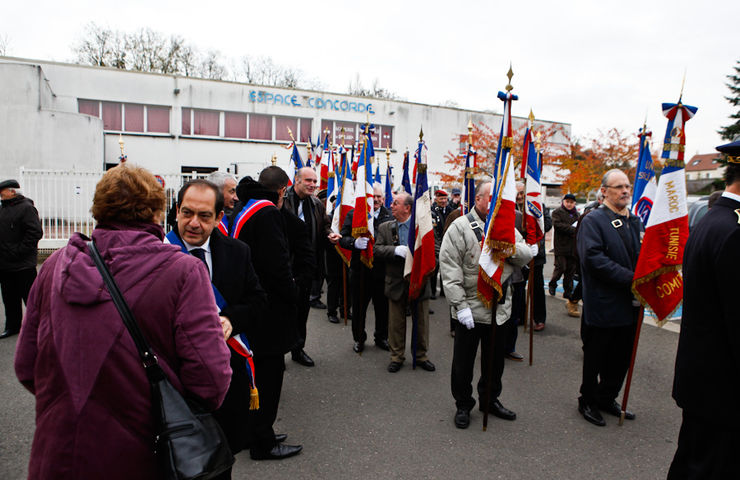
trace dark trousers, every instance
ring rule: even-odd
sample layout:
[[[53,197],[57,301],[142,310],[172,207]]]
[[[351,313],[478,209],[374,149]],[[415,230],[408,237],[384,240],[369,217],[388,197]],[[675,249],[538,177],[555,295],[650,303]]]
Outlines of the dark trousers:
[[[455,331],[451,377],[451,388],[456,407],[460,409],[470,410],[475,406],[475,401],[472,396],[472,383],[474,372],[474,364],[479,342],[481,346],[481,375],[477,386],[478,396],[481,403],[486,401],[486,384],[489,368],[491,349],[491,325],[476,323],[473,329],[469,330],[457,321]],[[493,362],[493,371],[489,403],[495,401],[501,393],[502,387],[501,379],[504,367],[504,351],[505,337],[500,327],[496,327],[494,335]]]
[[[513,283],[512,300],[512,306],[511,315],[509,319],[505,324],[501,326],[501,330],[505,332],[506,342],[506,352],[509,353],[516,351],[516,342],[518,335],[518,330],[517,326],[529,320],[524,317],[526,302],[526,282]]]
[[[436,264],[435,269],[430,278],[431,295],[436,296],[437,294],[437,287],[438,277],[440,276],[439,269],[439,260],[437,256],[436,260]],[[442,281],[439,282],[440,288],[440,293],[439,291],[440,296],[444,295]]]
[[[2,298],[5,308],[5,313],[6,319],[5,330],[17,333],[20,329],[23,314],[22,309],[22,302],[27,304],[28,295],[37,273],[35,268],[31,268],[13,272],[5,271],[0,271],[0,289],[2,293]]]
[[[350,273],[352,281],[352,309],[353,313],[352,322],[352,332],[354,341],[364,343],[367,338],[365,327],[366,315],[370,300],[372,300],[375,314],[375,324],[374,341],[388,340],[388,300],[384,292],[384,279],[375,277],[373,270],[362,266],[351,268]]]
[[[532,285],[533,291],[532,305],[529,307],[533,309],[534,323],[546,323],[546,310],[544,284],[544,275],[543,277],[544,264],[542,265],[535,265],[533,271]]]
[[[327,316],[336,316],[343,316],[343,274],[342,272],[345,267],[343,261],[334,248],[326,252],[326,272],[327,294]],[[348,299],[349,297],[349,289],[348,291]],[[346,280],[349,282],[349,278]]]
[[[293,348],[292,352],[299,353],[305,346],[307,331],[307,321],[310,310],[309,299],[310,291],[311,287],[308,285],[298,285],[298,293],[296,307],[296,329],[298,336],[298,340],[297,345]]]
[[[564,298],[569,298],[573,290],[573,282],[576,270],[576,264],[577,264],[575,256],[571,255],[555,255],[555,266],[552,277],[550,281],[550,285],[556,285],[561,276],[563,277]]]
[[[678,440],[678,446],[667,476],[667,480],[702,479],[721,479],[740,478],[740,462],[737,453],[740,449],[740,428],[736,425],[720,424],[709,421],[706,417],[698,417],[684,410],[682,423]]]
[[[270,451],[276,444],[273,425],[276,420],[283,380],[285,364],[283,355],[254,355],[254,359],[256,386],[259,393],[260,408],[256,410],[250,410],[248,423],[249,427],[250,449],[265,453]],[[250,408],[246,404],[244,408]]]
[[[615,400],[620,391],[629,367],[636,328],[636,324],[625,326],[607,328],[597,327],[582,323],[583,353],[584,351],[582,378],[580,392],[585,402],[591,405],[608,404]]]

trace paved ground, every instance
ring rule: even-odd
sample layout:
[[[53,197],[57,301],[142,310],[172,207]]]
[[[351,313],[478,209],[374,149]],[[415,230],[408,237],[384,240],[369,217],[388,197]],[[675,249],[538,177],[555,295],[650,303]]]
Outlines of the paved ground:
[[[582,359],[578,319],[567,317],[562,299],[548,296],[548,327],[534,336],[534,366],[507,360],[501,402],[518,413],[517,421],[509,422],[490,417],[488,432],[481,431],[482,414],[475,410],[468,430],[455,429],[452,420],[455,410],[449,387],[453,338],[449,336],[447,306],[443,297],[432,302],[429,358],[438,366],[435,373],[411,369],[409,361],[398,374],[387,373],[388,354],[370,345],[360,357],[352,352],[351,328],[326,322],[325,311],[311,310],[307,350],[318,364],[310,369],[288,361],[277,431],[289,434],[289,441],[304,444],[303,454],[280,462],[253,462],[245,451],[237,456],[234,478],[293,479],[374,477],[379,478],[491,478],[513,480],[536,479],[664,479],[675,449],[681,414],[670,396],[674,360],[678,335],[672,331],[647,326],[643,328],[629,407],[638,417],[619,428],[616,417],[608,417],[605,429],[590,425],[576,412]],[[33,432],[34,398],[19,386],[11,368],[15,340],[0,340],[0,479],[24,479]],[[528,356],[528,337],[519,329],[518,351]],[[368,320],[368,333],[372,336],[373,319]]]

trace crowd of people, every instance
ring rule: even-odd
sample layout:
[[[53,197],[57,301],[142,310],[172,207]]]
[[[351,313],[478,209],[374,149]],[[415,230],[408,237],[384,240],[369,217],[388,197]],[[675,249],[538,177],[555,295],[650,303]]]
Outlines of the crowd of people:
[[[642,220],[630,212],[631,184],[620,169],[604,172],[598,202],[579,213],[573,195],[567,193],[556,210],[543,212],[545,230],[554,229],[554,274],[544,287],[545,243],[526,244],[522,218],[526,210],[524,184],[517,184],[516,242],[504,264],[497,309],[485,304],[478,295],[478,261],[493,184],[485,179],[476,186],[473,205],[463,214],[459,189],[436,190],[431,213],[435,238],[436,267],[413,302],[404,273],[414,200],[406,191],[394,192],[390,210],[383,205],[384,191],[375,185],[373,208],[374,238],[353,235],[351,211],[338,232],[333,229],[315,171],[308,166],[296,171],[293,181],[276,165],[241,180],[222,172],[186,183],[179,192],[171,231],[164,235],[165,195],[157,180],[144,169],[123,164],[106,172],[96,188],[91,212],[98,223],[91,236],[174,387],[214,410],[233,453],[248,449],[253,460],[283,459],[300,453],[303,447],[286,443],[287,434],[274,432],[287,356],[302,367],[315,367],[306,349],[310,308],[325,309],[329,323],[352,320],[352,350],[361,355],[368,340],[365,321],[371,300],[374,308],[373,345],[389,353],[388,373],[396,373],[405,365],[407,328],[412,322],[411,363],[430,373],[437,369],[428,356],[430,300],[443,295],[449,308],[450,334],[454,337],[451,390],[455,405],[454,426],[467,429],[475,402],[472,385],[475,361],[480,344],[481,375],[476,387],[479,410],[512,422],[517,415],[499,402],[505,359],[522,361],[516,349],[517,326],[527,322],[525,304],[529,303],[535,332],[546,329],[545,292],[556,295],[561,275],[567,314],[581,319],[583,373],[577,407],[585,420],[597,426],[607,425],[601,413],[636,418],[616,401],[628,368],[640,308],[630,288],[641,245]],[[45,261],[36,279],[37,243],[43,234],[33,202],[18,193],[18,181],[0,182],[0,278],[7,322],[0,339],[19,333],[15,362],[18,379],[37,399],[37,419],[28,477],[96,478],[96,472],[111,471],[111,478],[158,478],[151,447],[155,429],[151,422],[149,385],[135,348],[88,253],[87,236],[78,233]],[[732,454],[740,428],[730,413],[736,388],[740,368],[737,315],[727,301],[733,278],[729,271],[740,265],[740,159],[728,165],[725,191],[688,240],[684,265],[686,294],[673,393],[685,416],[671,478],[695,478],[685,472],[737,472]],[[229,348],[225,340],[240,334],[248,339],[251,359]],[[721,355],[721,368],[706,363],[708,348]],[[371,266],[360,257],[369,247],[375,252]],[[719,424],[710,413],[718,408],[728,414]],[[347,282],[343,278],[344,252],[349,252]],[[527,281],[532,281],[532,300],[526,301]],[[736,160],[740,146],[726,150]],[[21,301],[28,307],[21,323]],[[702,313],[709,297],[712,312]],[[259,408],[250,407],[258,394]],[[231,478],[228,470],[216,478]]]

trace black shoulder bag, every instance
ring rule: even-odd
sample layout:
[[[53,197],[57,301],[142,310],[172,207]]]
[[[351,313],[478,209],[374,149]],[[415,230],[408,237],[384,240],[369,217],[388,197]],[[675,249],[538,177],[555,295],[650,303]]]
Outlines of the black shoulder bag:
[[[190,399],[186,401],[180,393],[170,383],[143,335],[130,309],[92,240],[87,242],[88,247],[95,264],[101,275],[115,305],[136,346],[150,384],[156,433],[155,444],[155,453],[161,466],[164,476],[167,480],[210,479],[230,468],[235,461],[223,432],[213,416]]]

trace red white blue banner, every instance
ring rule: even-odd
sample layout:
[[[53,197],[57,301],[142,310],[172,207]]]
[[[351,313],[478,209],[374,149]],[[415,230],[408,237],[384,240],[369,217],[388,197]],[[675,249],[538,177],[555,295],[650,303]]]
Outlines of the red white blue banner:
[[[435,242],[431,212],[431,203],[427,175],[427,148],[423,141],[419,141],[416,156],[418,160],[416,183],[416,188],[409,232],[409,254],[405,257],[404,276],[409,276],[409,299],[413,300],[419,297],[423,291],[424,285],[427,277],[432,274],[436,267],[435,250]]]
[[[524,214],[524,224],[526,232],[526,241],[529,245],[537,243],[544,238],[544,222],[539,161],[534,140],[534,132],[532,128],[528,128],[525,134],[522,165],[523,173],[522,177],[525,179],[526,201],[526,206]]]
[[[372,162],[374,155],[374,150],[370,133],[372,126],[368,125],[364,126],[364,141],[359,158],[355,186],[355,206],[352,220],[352,234],[353,238],[364,237],[369,237],[368,247],[360,252],[360,259],[368,268],[372,268],[373,256],[374,234],[373,209],[374,201]]]
[[[638,157],[638,166],[634,183],[634,189],[632,203],[632,213],[638,216],[642,219],[643,224],[647,224],[656,194],[657,184],[653,167],[653,163],[648,139],[653,134],[644,127],[639,131],[640,143]]]

